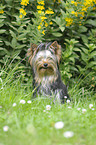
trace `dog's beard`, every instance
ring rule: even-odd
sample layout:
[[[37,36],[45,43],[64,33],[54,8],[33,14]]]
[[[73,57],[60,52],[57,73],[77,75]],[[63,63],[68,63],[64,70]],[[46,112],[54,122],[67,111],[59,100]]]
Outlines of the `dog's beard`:
[[[56,66],[55,68],[53,64],[49,64],[47,65],[49,66],[45,67],[41,64],[40,63],[36,69],[35,78],[36,82],[40,84],[41,83],[51,83],[56,80],[58,75],[57,76],[57,71]]]
[[[40,66],[38,69],[38,71],[39,77],[50,76],[54,75],[55,73],[55,69],[51,66],[46,67]]]

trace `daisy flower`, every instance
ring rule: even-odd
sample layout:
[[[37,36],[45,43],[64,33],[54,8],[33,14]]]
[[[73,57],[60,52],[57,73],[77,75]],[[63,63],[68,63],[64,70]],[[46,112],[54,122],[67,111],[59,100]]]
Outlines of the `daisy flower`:
[[[20,100],[21,105],[22,104],[25,104],[27,102],[24,100]]]
[[[87,110],[86,109],[82,109],[82,113],[85,113]]]
[[[93,104],[89,104],[89,105],[90,110],[93,106]]]
[[[56,122],[54,126],[56,129],[62,129],[64,127],[64,123],[61,121],[57,122]]]
[[[13,107],[14,107],[18,104],[15,103],[13,103]]]
[[[65,99],[67,99],[67,96],[64,96]]]
[[[67,103],[70,103],[70,100],[67,100]]]
[[[81,108],[77,108],[78,112]]]
[[[74,133],[71,131],[65,131],[67,132],[63,132],[65,133],[63,134],[65,138],[69,138],[73,137]]]
[[[4,132],[7,132],[9,128],[8,126],[4,126],[3,129]]]
[[[30,104],[32,103],[31,100],[28,100],[27,103]]]
[[[46,105],[46,110],[50,110],[51,108],[51,106],[50,105]]]

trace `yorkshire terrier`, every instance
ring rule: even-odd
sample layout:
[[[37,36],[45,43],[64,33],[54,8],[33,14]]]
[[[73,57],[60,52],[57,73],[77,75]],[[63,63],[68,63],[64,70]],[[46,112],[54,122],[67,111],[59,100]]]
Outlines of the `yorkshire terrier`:
[[[31,48],[28,49],[27,55],[29,58],[29,62],[32,68],[33,76],[33,87],[35,90],[34,94],[33,94],[35,97],[37,93],[37,95],[48,96],[50,98],[54,97],[54,103],[57,99],[57,102],[64,103],[65,98],[69,98],[69,95],[68,95],[66,86],[63,83],[61,79],[59,68],[59,65],[61,57],[61,47],[57,42],[57,41],[52,42],[54,43],[48,42],[50,43],[42,43],[39,45],[31,44]]]

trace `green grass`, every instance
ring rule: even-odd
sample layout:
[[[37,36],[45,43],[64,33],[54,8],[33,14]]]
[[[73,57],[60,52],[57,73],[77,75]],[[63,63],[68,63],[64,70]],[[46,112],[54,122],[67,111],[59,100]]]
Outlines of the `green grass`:
[[[67,104],[67,103],[61,105],[59,104],[53,104],[51,100],[43,97],[34,99],[31,104],[26,103],[28,102],[26,101],[31,100],[32,90],[30,86],[31,80],[31,79],[25,84],[21,81],[18,79],[11,82],[9,77],[5,82],[2,83],[4,84],[3,89],[0,89],[0,106],[2,106],[2,108],[0,108],[0,145],[96,145],[96,101],[95,99],[96,97],[94,92],[91,92],[87,90],[82,91],[82,89],[79,89],[75,86],[70,89],[69,92],[72,99],[71,103]],[[64,127],[61,129],[56,129],[54,126],[56,122],[57,122],[60,121],[64,122]],[[71,131],[74,132],[74,136],[70,138],[65,138],[63,134],[67,131]],[[9,127],[8,131],[4,133],[3,127],[7,125]],[[93,104],[95,109],[95,110],[93,110],[89,108],[89,104]],[[26,102],[25,104],[20,104],[20,99],[24,99]],[[46,109],[46,105],[51,105],[51,109],[48,111]],[[86,109],[86,113],[82,113],[82,109]],[[14,107],[13,108],[13,103],[14,103],[18,104]],[[78,112],[77,108],[81,108]],[[69,109],[68,106],[72,106]]]

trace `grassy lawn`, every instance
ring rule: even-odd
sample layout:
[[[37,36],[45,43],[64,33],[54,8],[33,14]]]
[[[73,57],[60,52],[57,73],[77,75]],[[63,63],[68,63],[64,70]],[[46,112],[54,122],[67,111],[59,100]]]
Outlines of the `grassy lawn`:
[[[16,80],[12,82],[5,85],[0,91],[0,145],[96,145],[96,108],[95,101],[96,103],[95,97],[96,99],[95,93],[80,89],[79,90],[76,86],[69,90],[69,93],[72,99],[71,103],[66,103],[61,105],[59,104],[53,104],[48,98],[44,98],[44,97],[34,99],[33,101],[31,100],[32,90],[30,86],[31,81],[26,84],[22,83],[18,80],[17,82]],[[63,122],[64,126],[60,129],[55,128],[55,123],[60,121]],[[70,131],[74,134],[69,138],[63,135],[67,132],[65,131]],[[46,105],[50,105],[51,106],[50,110],[46,110]],[[90,108],[89,104],[93,104],[93,108]],[[26,102],[20,100],[24,99]]]

